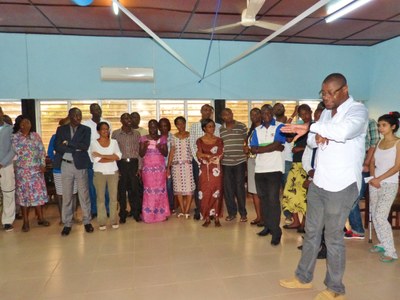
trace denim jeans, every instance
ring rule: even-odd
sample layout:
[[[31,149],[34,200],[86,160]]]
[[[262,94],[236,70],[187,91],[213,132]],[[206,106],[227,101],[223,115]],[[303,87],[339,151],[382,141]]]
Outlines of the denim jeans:
[[[238,210],[241,217],[247,217],[246,204],[245,177],[246,167],[246,162],[244,162],[234,166],[227,166],[223,165],[224,194],[225,202],[229,216],[236,216]]]
[[[354,204],[354,205],[349,215],[349,223],[351,227],[352,232],[356,233],[357,234],[364,235],[365,231],[363,226],[359,205],[359,201],[364,197],[366,190],[367,185],[366,184],[364,180],[364,178],[370,176],[370,172],[363,172],[362,175],[362,184],[359,196]]]
[[[305,234],[301,257],[295,273],[296,276],[301,282],[308,283],[312,281],[316,262],[321,242],[321,238],[324,227],[325,240],[327,248],[327,270],[324,282],[328,289],[340,294],[345,294],[345,288],[342,281],[345,268],[345,262],[346,258],[343,234],[343,228],[356,198],[359,194],[357,184],[353,183],[341,191],[335,192],[329,192],[311,183],[307,195],[307,215],[305,227]]]
[[[255,173],[255,178],[257,193],[260,199],[261,213],[265,228],[270,230],[273,239],[281,238],[282,232],[280,225],[281,206],[279,196],[280,184],[281,180],[282,172],[269,172],[265,173]]]

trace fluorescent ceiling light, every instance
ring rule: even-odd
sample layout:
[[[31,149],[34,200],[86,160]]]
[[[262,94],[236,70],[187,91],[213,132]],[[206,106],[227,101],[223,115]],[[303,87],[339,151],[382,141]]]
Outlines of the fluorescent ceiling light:
[[[331,15],[325,19],[326,23],[332,22],[333,21],[354,10],[367,3],[371,1],[372,0],[359,0],[349,5],[342,9]]]
[[[112,7],[113,7],[113,11],[115,15],[118,15],[119,11],[119,8],[117,2],[119,0],[113,0]]]
[[[340,0],[335,3],[332,3],[334,4],[328,6],[327,13],[329,15],[344,7],[345,6],[354,1],[355,0]]]

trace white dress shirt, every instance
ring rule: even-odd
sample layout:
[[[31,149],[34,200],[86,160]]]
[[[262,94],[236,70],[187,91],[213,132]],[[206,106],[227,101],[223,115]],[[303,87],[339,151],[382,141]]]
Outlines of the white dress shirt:
[[[361,181],[362,167],[365,151],[365,139],[368,122],[368,109],[362,104],[354,101],[351,95],[346,101],[337,108],[337,112],[332,118],[332,110],[325,109],[322,113],[319,121],[311,125],[308,140],[308,145],[312,148],[317,147],[315,139],[316,133],[330,141],[327,145],[319,145],[316,156],[316,164],[317,166],[313,180],[318,187],[331,192],[341,191],[356,181],[359,189],[361,188]]]

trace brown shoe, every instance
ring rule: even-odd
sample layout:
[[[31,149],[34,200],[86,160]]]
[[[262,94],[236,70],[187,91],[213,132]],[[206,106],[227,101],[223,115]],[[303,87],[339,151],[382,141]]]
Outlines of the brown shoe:
[[[344,300],[345,298],[346,297],[342,294],[339,294],[332,291],[328,289],[326,289],[318,294],[314,299],[315,300]]]
[[[308,289],[312,288],[312,283],[304,283],[300,282],[297,278],[292,278],[294,279],[284,279],[280,280],[280,285],[283,287],[291,289]]]

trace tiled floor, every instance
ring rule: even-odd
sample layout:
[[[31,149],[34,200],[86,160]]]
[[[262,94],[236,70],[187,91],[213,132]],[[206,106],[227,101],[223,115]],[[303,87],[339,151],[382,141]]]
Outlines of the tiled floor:
[[[137,223],[130,219],[117,230],[109,228],[103,232],[97,230],[92,234],[85,233],[82,225],[75,225],[69,237],[61,237],[57,210],[53,204],[46,209],[46,216],[53,224],[47,228],[40,227],[31,222],[31,232],[21,233],[21,221],[15,221],[15,231],[8,233],[0,231],[0,299],[66,299],[70,300],[83,299],[136,299],[191,299],[276,299],[311,299],[324,288],[325,260],[318,260],[315,273],[314,288],[306,291],[290,290],[279,287],[278,279],[292,277],[300,255],[296,248],[301,236],[293,231],[284,231],[282,243],[277,247],[270,246],[270,237],[259,237],[255,234],[260,229],[236,220],[228,223],[223,220],[221,228],[203,228],[200,222],[172,217],[166,222],[158,224]],[[368,239],[361,241],[347,241],[347,267],[344,280],[348,299],[400,299],[400,263],[385,264],[380,262],[377,255],[368,253]],[[400,231],[394,231],[396,243],[400,251]],[[250,200],[248,206],[250,219],[255,215]]]

